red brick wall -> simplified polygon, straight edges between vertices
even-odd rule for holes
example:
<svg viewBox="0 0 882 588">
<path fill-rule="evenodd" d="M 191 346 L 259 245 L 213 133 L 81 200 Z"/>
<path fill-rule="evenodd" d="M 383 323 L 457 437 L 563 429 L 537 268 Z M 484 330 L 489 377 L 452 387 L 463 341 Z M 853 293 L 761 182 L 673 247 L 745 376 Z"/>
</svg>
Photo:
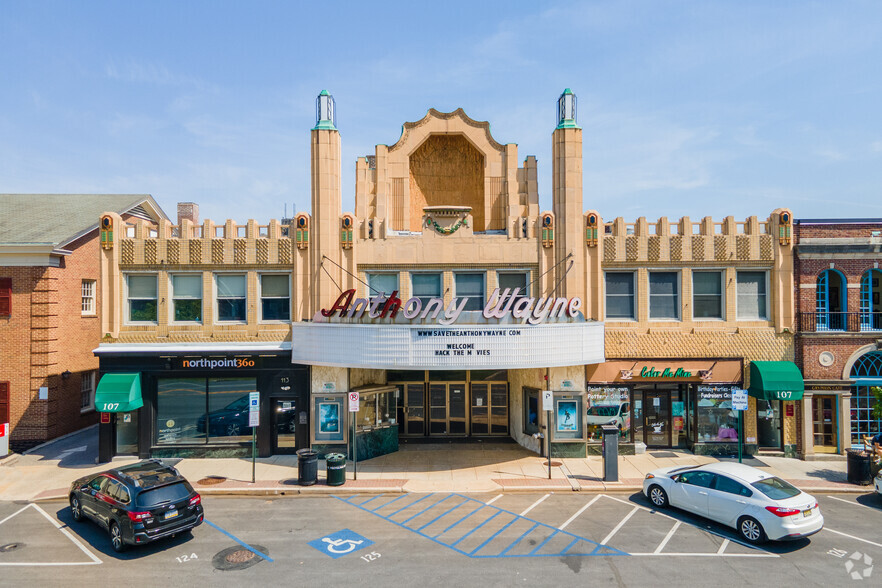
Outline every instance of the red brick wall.
<svg viewBox="0 0 882 588">
<path fill-rule="evenodd" d="M 22 449 L 95 423 L 98 417 L 93 411 L 80 413 L 82 373 L 98 369 L 98 361 L 92 352 L 101 339 L 99 315 L 81 316 L 81 285 L 83 279 L 96 280 L 96 296 L 101 296 L 97 281 L 100 275 L 97 230 L 66 247 L 73 252 L 62 260 L 62 267 L 0 267 L 0 277 L 12 277 L 12 316 L 0 319 L 0 379 L 10 381 L 11 447 Z M 38 400 L 38 391 L 41 386 L 48 387 L 48 400 Z M 66 380 L 60 375 L 66 371 L 72 372 Z"/>
</svg>

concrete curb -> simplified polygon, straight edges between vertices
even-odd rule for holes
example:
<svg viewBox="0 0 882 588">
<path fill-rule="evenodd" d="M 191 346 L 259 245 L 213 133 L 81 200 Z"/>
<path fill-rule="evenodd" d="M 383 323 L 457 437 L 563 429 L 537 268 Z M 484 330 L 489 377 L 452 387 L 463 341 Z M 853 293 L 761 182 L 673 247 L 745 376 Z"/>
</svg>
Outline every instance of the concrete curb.
<svg viewBox="0 0 882 588">
<path fill-rule="evenodd" d="M 5 457 L 0 459 L 0 467 L 5 466 L 11 465 L 17 462 L 21 455 L 16 453 L 12 453 Z"/>
</svg>

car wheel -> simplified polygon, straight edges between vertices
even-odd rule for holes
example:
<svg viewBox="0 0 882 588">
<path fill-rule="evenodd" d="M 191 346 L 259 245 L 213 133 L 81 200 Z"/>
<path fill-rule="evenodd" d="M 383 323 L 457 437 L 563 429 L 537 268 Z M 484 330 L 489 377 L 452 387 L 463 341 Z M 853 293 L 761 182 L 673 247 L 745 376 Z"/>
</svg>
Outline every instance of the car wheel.
<svg viewBox="0 0 882 588">
<path fill-rule="evenodd" d="M 240 428 L 238 424 L 236 423 L 232 423 L 227 426 L 227 436 L 238 436 L 240 432 Z"/>
<path fill-rule="evenodd" d="M 668 506 L 669 502 L 666 492 L 658 485 L 651 485 L 648 492 L 649 498 L 653 505 L 659 508 L 664 508 Z"/>
<path fill-rule="evenodd" d="M 751 517 L 742 517 L 738 523 L 738 529 L 740 536 L 750 543 L 755 544 L 766 542 L 766 535 L 760 523 Z"/>
<path fill-rule="evenodd" d="M 121 530 L 119 526 L 116 522 L 111 522 L 110 529 L 109 529 L 111 541 L 112 546 L 115 552 L 120 553 L 124 551 L 126 547 L 122 537 Z"/>
<path fill-rule="evenodd" d="M 72 519 L 77 522 L 80 522 L 83 518 L 82 510 L 80 502 L 76 496 L 70 496 L 70 507 Z"/>
</svg>

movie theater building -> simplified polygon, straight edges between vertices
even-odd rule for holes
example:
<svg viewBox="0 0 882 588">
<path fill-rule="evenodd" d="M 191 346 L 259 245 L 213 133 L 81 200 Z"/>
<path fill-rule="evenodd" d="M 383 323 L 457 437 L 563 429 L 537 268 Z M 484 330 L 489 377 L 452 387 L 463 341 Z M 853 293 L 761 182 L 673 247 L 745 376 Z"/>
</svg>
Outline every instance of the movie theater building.
<svg viewBox="0 0 882 588">
<path fill-rule="evenodd" d="M 418 122 L 405 123 L 398 141 L 356 161 L 355 214 L 342 213 L 340 142 L 332 97 L 324 91 L 317 99 L 317 121 L 311 132 L 312 208 L 285 223 L 161 224 L 156 235 L 109 214 L 119 236 L 103 254 L 103 267 L 109 277 L 107 337 L 97 351 L 109 385 L 97 400 L 116 412 L 101 429 L 104 455 L 248 455 L 251 433 L 246 416 L 249 392 L 260 392 L 258 447 L 262 457 L 310 446 L 324 452 L 350 450 L 355 439 L 360 460 L 397 450 L 401 443 L 477 439 L 512 439 L 535 452 L 557 456 L 585 456 L 599 449 L 598 426 L 617 423 L 627 450 L 633 451 L 635 435 L 652 446 L 680 447 L 679 436 L 663 443 L 646 436 L 646 423 L 662 417 L 642 411 L 656 392 L 696 441 L 682 446 L 732 442 L 721 416 L 707 419 L 718 425 L 713 440 L 700 437 L 698 420 L 709 400 L 721 414 L 734 386 L 746 384 L 747 359 L 792 360 L 789 333 L 793 290 L 788 245 L 774 237 L 784 215 L 778 210 L 766 221 L 691 223 L 685 218 L 675 240 L 666 221 L 653 237 L 642 220 L 630 228 L 620 219 L 606 225 L 595 211 L 583 212 L 581 131 L 576 121 L 576 97 L 567 89 L 558 100 L 558 125 L 552 130 L 552 210 L 539 211 L 536 158 L 519 159 L 516 145 L 496 142 L 488 123 L 472 120 L 461 109 L 447 114 L 432 109 Z M 648 363 L 664 382 L 621 380 L 624 367 L 605 361 L 604 320 L 612 303 L 617 332 L 634 340 L 615 344 L 616 360 Z M 691 317 L 692 271 L 716 272 L 722 317 Z M 663 308 L 689 309 L 675 316 L 655 317 L 658 283 L 668 296 Z M 630 271 L 633 318 L 623 317 L 622 292 Z M 543 411 L 542 390 L 552 390 L 552 411 Z M 714 295 L 709 280 L 699 280 L 700 294 Z M 789 281 L 790 304 L 782 298 L 780 285 Z M 657 360 L 670 357 L 671 378 Z M 682 337 L 682 345 L 669 345 L 671 336 Z"/>
</svg>

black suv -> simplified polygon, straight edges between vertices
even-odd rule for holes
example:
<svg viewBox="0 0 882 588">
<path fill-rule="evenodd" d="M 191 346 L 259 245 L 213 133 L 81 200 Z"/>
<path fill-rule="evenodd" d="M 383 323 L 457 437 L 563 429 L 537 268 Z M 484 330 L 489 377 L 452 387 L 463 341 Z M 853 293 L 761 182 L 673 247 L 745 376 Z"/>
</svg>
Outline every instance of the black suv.
<svg viewBox="0 0 882 588">
<path fill-rule="evenodd" d="M 129 545 L 142 544 L 161 538 L 189 531 L 203 522 L 204 514 L 200 496 L 177 470 L 157 460 L 148 460 L 77 479 L 71 484 L 69 496 L 72 517 L 76 521 L 81 521 L 85 515 L 109 531 L 113 550 L 121 552 Z"/>
</svg>

